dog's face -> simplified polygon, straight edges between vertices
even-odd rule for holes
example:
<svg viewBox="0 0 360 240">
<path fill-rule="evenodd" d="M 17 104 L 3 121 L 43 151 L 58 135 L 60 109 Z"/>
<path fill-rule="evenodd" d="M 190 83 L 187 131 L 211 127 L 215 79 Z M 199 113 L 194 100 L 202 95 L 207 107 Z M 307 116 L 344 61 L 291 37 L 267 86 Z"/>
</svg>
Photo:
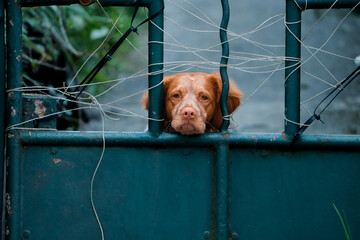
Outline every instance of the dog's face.
<svg viewBox="0 0 360 240">
<path fill-rule="evenodd" d="M 164 97 L 165 117 L 165 122 L 164 131 L 168 133 L 171 129 L 184 135 L 201 134 L 207 131 L 213 132 L 218 131 L 222 123 L 222 116 L 220 106 L 219 104 L 222 87 L 221 77 L 215 73 L 211 74 L 199 73 L 180 73 L 175 75 L 164 77 L 164 87 L 165 93 Z M 237 90 L 233 82 L 231 82 L 227 103 L 229 113 L 232 113 L 240 104 L 241 92 Z M 147 109 L 148 103 L 148 98 L 146 93 L 143 99 L 143 104 Z"/>
<path fill-rule="evenodd" d="M 209 81 L 208 75 L 202 74 L 178 74 L 173 76 L 167 77 L 164 81 L 166 91 L 165 100 L 165 107 L 167 119 L 171 120 L 171 127 L 177 132 L 184 134 L 200 134 L 205 132 L 206 127 L 206 123 L 212 119 L 214 114 L 217 100 L 217 96 L 216 87 L 213 81 Z"/>
</svg>

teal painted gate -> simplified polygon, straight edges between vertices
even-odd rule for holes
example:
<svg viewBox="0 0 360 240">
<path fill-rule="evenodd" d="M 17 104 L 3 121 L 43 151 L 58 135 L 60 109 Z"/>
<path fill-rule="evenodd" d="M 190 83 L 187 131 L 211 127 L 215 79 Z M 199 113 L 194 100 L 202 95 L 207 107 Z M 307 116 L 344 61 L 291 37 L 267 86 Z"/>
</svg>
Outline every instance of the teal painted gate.
<svg viewBox="0 0 360 240">
<path fill-rule="evenodd" d="M 284 133 L 270 134 L 256 134 L 228 133 L 225 128 L 219 133 L 212 133 L 191 137 L 161 132 L 161 121 L 149 121 L 149 133 L 137 133 L 46 131 L 10 128 L 6 133 L 5 184 L 2 202 L 2 239 L 102 239 L 102 233 L 94 213 L 90 196 L 93 196 L 105 239 L 167 240 L 172 239 L 277 239 L 344 239 L 345 235 L 339 218 L 333 206 L 344 209 L 354 239 L 360 238 L 360 140 L 358 135 L 304 135 L 295 145 L 291 145 L 291 140 L 300 127 L 292 122 L 300 122 L 300 70 L 294 61 L 287 62 L 285 108 L 286 121 Z M 33 101 L 40 99 L 50 115 L 55 104 L 47 98 L 35 96 L 29 97 L 12 90 L 20 86 L 21 74 L 21 8 L 44 5 L 66 5 L 79 3 L 75 0 L 20 0 L 6 1 L 7 33 L 7 95 L 1 83 L 1 102 L 7 98 L 6 110 L 1 106 L 1 132 L 5 129 L 4 119 L 7 115 L 7 126 L 13 126 L 23 121 L 23 109 L 34 113 Z M 325 0 L 287 0 L 286 56 L 300 59 L 300 45 L 295 38 L 300 36 L 301 12 L 312 8 L 328 8 L 334 2 Z M 149 23 L 149 53 L 150 72 L 155 73 L 162 69 L 163 47 L 159 42 L 163 41 L 162 31 Z M 162 87 L 150 90 L 150 119 L 162 119 L 161 99 Z M 161 0 L 143 0 L 142 4 L 148 8 L 150 16 L 164 6 Z M 135 5 L 137 1 L 103 0 L 103 5 Z M 162 74 L 149 74 L 149 87 L 161 83 Z M 339 1 L 334 7 L 354 7 L 358 2 L 354 0 Z M 164 26 L 161 13 L 153 20 L 159 27 Z M 47 127 L 54 122 L 42 122 L 40 127 Z M 1 55 L 4 56 L 5 47 L 1 41 Z M 1 68 L 1 79 L 5 80 L 5 70 Z M 94 169 L 98 170 L 93 182 Z M 5 15 L 1 10 L 1 23 Z M 2 23 L 1 36 L 4 29 Z"/>
</svg>

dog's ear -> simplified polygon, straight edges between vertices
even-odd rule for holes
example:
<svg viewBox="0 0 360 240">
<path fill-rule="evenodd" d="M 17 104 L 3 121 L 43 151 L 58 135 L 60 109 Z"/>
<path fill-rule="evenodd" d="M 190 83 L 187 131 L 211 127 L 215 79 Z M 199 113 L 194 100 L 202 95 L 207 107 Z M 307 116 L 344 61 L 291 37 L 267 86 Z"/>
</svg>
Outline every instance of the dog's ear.
<svg viewBox="0 0 360 240">
<path fill-rule="evenodd" d="M 221 111 L 220 102 L 220 97 L 222 89 L 222 82 L 221 77 L 216 73 L 214 73 L 210 75 L 216 85 L 217 91 L 217 100 L 214 114 L 213 118 L 210 123 L 212 126 L 218 130 L 220 129 L 223 121 L 223 116 Z M 230 114 L 234 112 L 241 104 L 241 99 L 243 95 L 241 91 L 237 89 L 236 85 L 235 85 L 234 81 L 230 80 L 229 83 L 230 83 L 228 95 L 227 100 L 227 106 L 229 113 Z"/>
<path fill-rule="evenodd" d="M 143 108 L 147 110 L 148 110 L 149 104 L 149 98 L 148 91 L 147 91 L 145 92 L 144 93 L 142 99 L 141 106 L 145 107 Z"/>
<path fill-rule="evenodd" d="M 141 106 L 145 108 L 144 109 L 148 110 L 149 106 L 149 94 L 147 90 L 146 92 L 144 92 L 142 99 Z M 163 81 L 164 87 L 164 97 L 166 97 L 166 93 L 168 88 L 168 86 L 170 79 L 169 77 L 165 77 Z"/>
<path fill-rule="evenodd" d="M 230 114 L 234 112 L 241 104 L 241 99 L 243 95 L 241 91 L 237 89 L 236 85 L 235 85 L 234 81 L 230 80 L 230 86 L 227 101 L 227 105 L 229 113 Z"/>
</svg>

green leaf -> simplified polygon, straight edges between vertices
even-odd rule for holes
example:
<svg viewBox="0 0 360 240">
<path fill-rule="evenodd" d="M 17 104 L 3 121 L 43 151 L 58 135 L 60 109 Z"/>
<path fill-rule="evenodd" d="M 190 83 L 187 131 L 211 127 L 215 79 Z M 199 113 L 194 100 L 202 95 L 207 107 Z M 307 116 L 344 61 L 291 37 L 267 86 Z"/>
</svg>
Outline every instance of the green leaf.
<svg viewBox="0 0 360 240">
<path fill-rule="evenodd" d="M 341 214 L 338 210 L 334 203 L 333 202 L 333 206 L 338 215 L 340 220 L 345 233 L 346 239 L 348 240 L 352 240 L 352 237 L 350 231 L 349 225 L 348 225 L 345 213 L 344 214 L 345 222 Z"/>
<path fill-rule="evenodd" d="M 90 32 L 90 39 L 96 40 L 94 39 L 104 38 L 108 33 L 110 29 L 106 27 L 102 27 L 99 29 L 95 29 Z"/>
</svg>

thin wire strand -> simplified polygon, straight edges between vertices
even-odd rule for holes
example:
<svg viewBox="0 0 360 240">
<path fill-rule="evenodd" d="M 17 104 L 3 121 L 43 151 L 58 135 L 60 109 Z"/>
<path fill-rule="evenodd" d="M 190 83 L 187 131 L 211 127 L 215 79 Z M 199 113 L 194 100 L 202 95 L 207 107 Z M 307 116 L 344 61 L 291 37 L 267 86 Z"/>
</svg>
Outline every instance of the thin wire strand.
<svg viewBox="0 0 360 240">
<path fill-rule="evenodd" d="M 83 106 L 46 115 L 46 117 L 68 112 L 77 111 L 88 109 L 93 109 L 97 111 L 101 114 L 102 138 L 102 152 L 93 173 L 90 184 L 90 196 L 92 208 L 100 230 L 102 240 L 104 240 L 105 236 L 101 221 L 97 211 L 94 199 L 94 183 L 100 167 L 102 163 L 106 148 L 105 129 L 105 119 L 121 120 L 120 117 L 115 118 L 115 116 L 137 117 L 155 121 L 164 121 L 157 119 L 152 119 L 140 115 L 123 108 L 112 105 L 128 98 L 136 96 L 148 90 L 159 86 L 161 83 L 149 88 L 136 92 L 106 103 L 100 103 L 97 98 L 106 94 L 111 90 L 117 87 L 125 81 L 132 80 L 139 77 L 144 77 L 150 74 L 167 73 L 178 72 L 182 68 L 189 70 L 199 67 L 208 70 L 216 70 L 220 65 L 220 63 L 212 61 L 204 57 L 201 53 L 220 53 L 217 49 L 222 43 L 216 44 L 207 48 L 198 48 L 186 46 L 168 32 L 160 28 L 152 22 L 157 27 L 175 43 L 162 43 L 168 46 L 179 48 L 178 50 L 166 49 L 166 51 L 176 51 L 189 53 L 201 59 L 201 61 L 171 61 L 160 63 L 165 65 L 164 69 L 155 73 L 147 73 L 147 69 L 143 69 L 127 77 L 97 83 L 85 84 L 80 86 L 95 86 L 108 84 L 112 84 L 110 87 L 95 96 L 85 92 L 86 97 L 72 102 L 86 106 Z M 277 72 L 285 70 L 283 66 L 285 60 L 294 61 L 296 66 L 296 61 L 300 61 L 300 59 L 290 58 L 283 56 L 279 56 L 267 48 L 281 48 L 285 45 L 274 45 L 261 43 L 247 38 L 247 37 L 264 30 L 285 19 L 283 14 L 270 17 L 253 29 L 245 33 L 239 34 L 227 30 L 228 34 L 232 37 L 228 42 L 233 42 L 240 39 L 252 45 L 267 54 L 260 54 L 249 52 L 240 52 L 232 51 L 229 59 L 236 61 L 244 61 L 229 64 L 228 68 L 254 74 L 260 74 L 269 73 L 262 83 L 243 101 L 241 107 L 247 104 L 253 97 L 272 77 Z M 37 86 L 33 87 L 24 87 L 8 90 L 8 92 L 15 91 L 20 91 L 24 92 L 33 91 L 55 91 L 63 95 L 54 99 L 63 100 L 71 101 L 65 97 L 75 93 L 70 93 L 67 91 L 80 85 L 72 85 L 75 80 L 82 69 L 107 40 L 114 28 L 122 34 L 116 25 L 123 13 L 124 8 L 114 23 L 98 0 L 97 0 L 99 6 L 113 25 L 99 46 L 92 52 L 72 78 L 70 82 L 69 86 L 56 88 L 52 87 Z M 311 55 L 311 56 L 300 64 L 299 67 L 304 65 L 309 60 L 314 57 L 329 74 L 336 80 L 326 66 L 317 58 L 316 53 L 321 52 L 348 60 L 354 60 L 351 58 L 345 57 L 338 54 L 329 52 L 322 49 L 328 42 L 353 9 L 344 17 L 329 37 L 320 48 L 309 46 L 303 43 L 317 25 L 338 0 L 334 3 L 312 27 L 300 42 Z M 170 17 L 165 17 L 166 20 L 171 22 L 182 29 L 187 31 L 201 33 L 214 33 L 221 29 L 217 24 L 200 9 L 190 2 L 186 0 L 183 1 L 192 6 L 201 16 L 194 13 L 177 4 L 170 0 L 166 0 L 216 30 L 209 30 L 193 29 L 178 23 Z M 318 77 L 314 74 L 303 71 L 304 73 L 331 86 L 331 88 L 326 89 L 306 100 L 302 102 L 301 106 L 310 113 L 304 104 L 308 103 L 325 92 L 330 90 L 336 86 Z M 8 127 L 6 130 L 15 129 L 40 130 L 56 130 L 54 129 L 34 128 L 20 127 L 25 124 L 33 121 L 42 119 L 42 117 L 38 117 Z M 266 62 L 265 64 L 257 66 L 243 66 L 254 62 Z M 286 121 L 300 126 L 304 125 L 290 120 L 283 116 Z M 134 50 L 147 59 L 133 44 L 129 41 Z M 125 112 L 126 114 L 116 112 L 103 108 L 108 108 Z M 230 118 L 239 108 L 228 116 L 223 117 Z M 289 30 L 287 26 L 289 23 L 284 22 L 285 27 Z M 252 71 L 258 69 L 265 69 L 262 71 Z M 274 69 L 266 70 L 266 69 L 274 66 Z M 91 100 L 91 103 L 85 102 L 85 100 Z M 305 4 L 305 10 L 307 7 L 307 0 Z"/>
<path fill-rule="evenodd" d="M 339 23 L 336 27 L 332 32 L 326 41 L 322 44 L 320 48 L 314 52 L 310 51 L 306 45 L 299 39 L 297 37 L 289 28 L 288 25 L 289 24 L 285 22 L 285 26 L 286 28 L 299 43 L 312 55 L 306 59 L 307 60 L 301 62 L 301 64 L 292 71 L 285 80 L 285 83 L 289 77 L 290 76 L 303 65 L 307 62 L 319 52 L 330 40 L 337 31 L 342 24 L 347 18 L 357 7 L 360 3 L 360 0 L 344 17 Z M 334 5 L 330 6 L 333 7 Z M 338 82 L 340 81 L 335 80 Z"/>
<path fill-rule="evenodd" d="M 101 106 L 97 100 L 96 98 L 92 97 L 93 102 L 97 105 L 99 106 L 102 119 L 102 150 L 100 158 L 93 173 L 91 180 L 90 187 L 90 196 L 92 208 L 99 227 L 101 234 L 101 239 L 104 240 L 105 238 L 104 232 L 101 221 L 98 215 L 96 207 L 94 201 L 93 190 L 95 178 L 97 174 L 99 168 L 102 162 L 106 147 L 106 142 L 104 133 L 105 133 L 104 113 L 104 112 Z"/>
<path fill-rule="evenodd" d="M 284 14 L 279 14 L 268 18 L 252 30 L 242 34 L 237 34 L 228 30 L 229 36 L 235 37 L 228 41 L 234 41 L 238 39 L 242 39 L 248 42 L 266 52 L 268 55 L 261 54 L 231 51 L 232 55 L 228 58 L 238 62 L 229 64 L 228 68 L 253 74 L 260 74 L 269 73 L 271 77 L 275 72 L 284 70 L 281 63 L 286 60 L 293 61 L 298 61 L 298 59 L 279 56 L 265 48 L 271 48 L 284 47 L 284 45 L 277 45 L 265 44 L 251 40 L 245 37 L 270 27 L 274 24 L 284 19 Z M 168 43 L 163 43 L 168 45 L 177 47 L 184 50 L 180 50 L 164 49 L 168 51 L 180 51 L 194 54 L 203 61 L 191 61 L 163 62 L 165 69 L 157 73 L 171 73 L 183 71 L 183 69 L 190 70 L 196 67 L 204 68 L 202 69 L 215 71 L 220 65 L 219 63 L 210 61 L 197 53 L 206 52 L 220 52 L 214 48 L 220 46 L 219 44 L 206 48 L 196 48 L 182 44 L 170 35 L 171 40 L 175 40 L 176 44 Z M 312 57 L 317 58 L 316 53 L 321 52 L 348 60 L 354 60 L 339 54 L 329 52 L 322 49 L 343 22 L 347 16 L 345 16 L 324 44 L 319 48 L 305 45 L 303 41 L 313 30 L 313 29 L 320 21 L 316 22 L 308 32 L 301 42 L 310 53 Z M 104 95 L 125 81 L 133 79 L 137 77 L 147 76 L 146 69 L 143 69 L 136 73 L 124 78 L 111 80 L 106 82 L 95 83 L 87 84 L 94 86 L 99 85 L 112 84 L 110 87 L 94 97 L 99 97 Z M 183 1 L 191 6 L 199 13 L 197 14 L 188 10 L 178 4 L 168 0 L 168 2 L 172 3 L 190 15 L 195 17 L 202 22 L 218 30 L 221 28 L 216 24 L 202 11 L 193 4 L 186 0 Z M 73 93 L 67 93 L 67 89 L 74 86 L 56 88 L 44 87 L 30 88 L 24 87 L 8 91 L 38 91 L 52 90 L 71 95 Z M 142 90 L 101 105 L 109 107 L 116 103 L 128 98 L 142 93 L 147 90 Z M 198 30 L 183 26 L 175 22 L 172 18 L 166 17 L 165 19 L 174 23 L 179 27 L 186 30 L 200 33 L 204 33 L 204 30 Z M 103 10 L 105 16 L 113 23 L 112 28 L 109 33 L 115 28 L 119 31 L 116 25 L 120 15 L 114 24 L 98 0 L 99 7 Z M 335 86 L 311 73 L 305 72 L 306 74 L 331 86 Z M 245 66 L 253 62 L 259 63 L 262 61 L 275 63 L 269 64 L 263 64 L 256 66 Z M 261 88 L 268 79 L 268 77 L 255 91 L 250 98 Z M 320 62 L 323 68 L 331 74 L 325 65 Z M 324 16 L 332 7 L 335 3 L 320 18 L 321 21 Z M 277 67 L 270 70 L 264 70 L 272 67 Z M 83 100 L 89 100 L 89 97 L 80 99 Z M 263 71 L 253 71 L 258 69 L 264 69 Z M 79 72 L 77 72 L 72 80 L 74 80 Z M 299 66 L 301 66 L 306 62 L 302 62 Z M 171 35 L 165 31 L 164 34 Z M 214 31 L 207 31 L 210 33 L 216 32 Z M 81 105 L 85 103 L 80 101 Z M 103 113 L 108 112 L 105 109 Z M 104 117 L 110 117 L 105 114 Z M 314 95 L 312 99 L 318 95 Z M 248 99 L 243 103 L 247 103 Z M 93 54 L 88 58 L 92 57 Z"/>
<path fill-rule="evenodd" d="M 110 16 L 109 16 L 107 12 L 102 5 L 99 0 L 96 0 L 99 6 L 104 13 L 104 14 L 113 26 L 115 26 L 115 28 L 122 36 L 123 34 L 120 29 L 116 26 L 116 22 L 113 22 L 113 21 Z M 147 60 L 147 56 L 146 56 L 132 43 L 129 39 L 125 39 L 137 53 L 141 56 L 146 60 Z"/>
<path fill-rule="evenodd" d="M 89 56 L 80 67 L 76 73 L 73 77 L 68 85 L 69 86 L 71 86 L 73 82 L 77 77 L 80 72 L 87 63 L 93 56 L 104 44 L 106 42 L 108 38 L 111 34 L 114 28 L 122 15 L 124 11 L 124 9 L 123 9 L 118 17 L 110 30 L 106 36 L 100 44 Z M 66 93 L 68 90 L 68 86 L 65 90 Z"/>
</svg>

